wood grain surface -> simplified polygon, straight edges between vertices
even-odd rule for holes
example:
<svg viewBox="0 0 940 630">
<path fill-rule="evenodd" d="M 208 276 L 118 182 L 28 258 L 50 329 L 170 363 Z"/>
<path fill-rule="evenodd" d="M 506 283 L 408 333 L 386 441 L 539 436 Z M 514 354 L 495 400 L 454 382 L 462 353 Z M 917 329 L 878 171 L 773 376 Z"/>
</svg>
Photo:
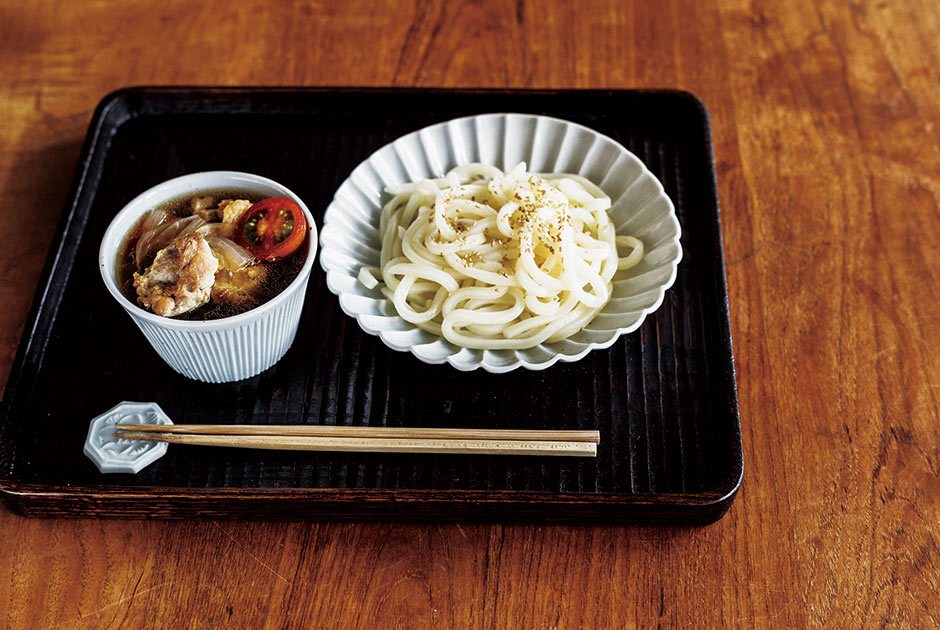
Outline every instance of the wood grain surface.
<svg viewBox="0 0 940 630">
<path fill-rule="evenodd" d="M 0 278 L 0 377 L 7 377 L 94 105 L 111 89 L 143 84 L 681 88 L 700 96 L 712 113 L 744 443 L 745 483 L 728 516 L 700 529 L 518 524 L 33 520 L 0 511 L 0 628 L 68 628 L 932 628 L 940 626 L 940 102 L 940 6 L 934 0 L 829 2 L 756 0 L 387 2 L 0 1 Z"/>
</svg>

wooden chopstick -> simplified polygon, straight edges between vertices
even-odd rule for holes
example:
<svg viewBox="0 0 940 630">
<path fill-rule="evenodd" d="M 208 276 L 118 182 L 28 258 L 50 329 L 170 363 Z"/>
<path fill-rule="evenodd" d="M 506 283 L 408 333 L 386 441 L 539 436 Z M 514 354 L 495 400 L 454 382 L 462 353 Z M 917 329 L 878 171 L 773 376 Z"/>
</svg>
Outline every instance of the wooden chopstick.
<svg viewBox="0 0 940 630">
<path fill-rule="evenodd" d="M 306 425 L 116 425 L 115 438 L 187 444 L 284 450 L 457 454 L 462 453 L 485 454 L 514 454 L 564 456 L 595 456 L 600 432 L 569 430 L 490 430 L 434 428 L 316 426 Z"/>
<path fill-rule="evenodd" d="M 533 440 L 585 442 L 599 443 L 599 431 L 591 430 L 526 430 L 382 427 L 315 425 L 178 425 L 118 424 L 115 429 L 122 431 L 215 435 L 266 435 L 334 437 L 361 437 L 407 439 L 416 438 L 447 439 Z"/>
<path fill-rule="evenodd" d="M 115 438 L 175 443 L 180 444 L 285 450 L 406 453 L 458 454 L 462 453 L 483 454 L 509 454 L 567 456 L 596 456 L 597 445 L 591 442 L 512 440 L 489 440 L 412 438 L 408 439 L 382 438 L 256 435 L 219 435 L 148 432 L 119 432 L 114 434 Z"/>
</svg>

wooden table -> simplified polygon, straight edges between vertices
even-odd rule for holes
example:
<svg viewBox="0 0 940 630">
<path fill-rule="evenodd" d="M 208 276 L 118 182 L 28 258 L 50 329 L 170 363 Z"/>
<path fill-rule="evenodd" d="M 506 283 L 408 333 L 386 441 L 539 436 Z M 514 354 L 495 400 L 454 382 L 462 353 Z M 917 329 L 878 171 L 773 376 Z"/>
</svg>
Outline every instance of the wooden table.
<svg viewBox="0 0 940 630">
<path fill-rule="evenodd" d="M 728 516 L 701 529 L 510 524 L 33 520 L 0 511 L 0 626 L 12 628 L 266 627 L 719 628 L 940 627 L 940 91 L 940 5 L 931 0 L 831 2 L 718 1 L 458 2 L 247 2 L 1 2 L 0 6 L 0 275 L 0 378 L 6 379 L 94 105 L 107 91 L 130 84 L 478 86 L 485 87 L 675 87 L 692 91 L 708 105 L 712 116 L 745 452 L 745 483 Z"/>
</svg>

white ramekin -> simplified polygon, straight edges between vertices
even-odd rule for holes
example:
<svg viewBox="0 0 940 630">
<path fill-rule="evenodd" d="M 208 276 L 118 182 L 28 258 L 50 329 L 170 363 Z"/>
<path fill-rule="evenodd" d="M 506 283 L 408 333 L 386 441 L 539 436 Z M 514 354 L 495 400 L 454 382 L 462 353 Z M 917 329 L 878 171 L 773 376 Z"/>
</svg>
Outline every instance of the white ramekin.
<svg viewBox="0 0 940 630">
<path fill-rule="evenodd" d="M 159 184 L 136 197 L 120 210 L 106 230 L 99 249 L 99 268 L 106 287 L 137 325 L 160 357 L 173 369 L 186 377 L 210 383 L 233 382 L 251 377 L 274 365 L 286 352 L 295 338 L 318 241 L 316 225 L 308 208 L 296 194 L 272 180 L 252 174 L 230 171 L 212 171 L 181 176 Z M 155 315 L 127 299 L 119 290 L 116 280 L 116 255 L 125 235 L 145 212 L 167 201 L 202 191 L 227 188 L 248 190 L 269 197 L 287 197 L 298 203 L 305 213 L 309 227 L 307 258 L 298 275 L 287 288 L 268 302 L 239 315 L 210 321 L 182 321 Z"/>
</svg>

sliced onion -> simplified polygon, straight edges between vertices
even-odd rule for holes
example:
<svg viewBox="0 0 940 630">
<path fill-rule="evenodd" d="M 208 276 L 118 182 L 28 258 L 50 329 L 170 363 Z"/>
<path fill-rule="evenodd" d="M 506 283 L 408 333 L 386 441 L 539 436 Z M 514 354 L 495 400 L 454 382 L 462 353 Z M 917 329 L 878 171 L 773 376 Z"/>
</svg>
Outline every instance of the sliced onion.
<svg viewBox="0 0 940 630">
<path fill-rule="evenodd" d="M 209 222 L 193 231 L 207 237 L 210 236 L 225 236 L 224 224 L 217 222 Z"/>
<path fill-rule="evenodd" d="M 135 258 L 138 268 L 142 269 L 145 265 L 144 263 L 151 257 L 151 253 L 163 248 L 173 237 L 168 235 L 165 239 L 164 235 L 171 234 L 175 234 L 174 223 L 165 224 L 144 233 L 139 239 L 136 246 L 135 254 Z"/>
<path fill-rule="evenodd" d="M 233 272 L 238 271 L 251 264 L 254 260 L 253 256 L 245 249 L 231 240 L 220 236 L 211 235 L 206 237 L 206 241 L 213 250 L 216 253 L 222 258 L 226 268 Z"/>
<path fill-rule="evenodd" d="M 197 216 L 191 216 L 166 223 L 144 233 L 138 240 L 135 251 L 135 259 L 139 269 L 146 267 L 145 263 L 150 260 L 162 249 L 168 245 L 176 237 L 190 233 L 206 222 Z"/>
<path fill-rule="evenodd" d="M 175 237 L 181 237 L 193 232 L 207 223 L 202 217 L 195 215 L 179 220 L 180 226 L 179 231 Z"/>
<path fill-rule="evenodd" d="M 162 209 L 158 208 L 150 211 L 147 215 L 142 226 L 142 234 L 154 229 L 163 223 L 170 216 L 169 213 Z"/>
</svg>

